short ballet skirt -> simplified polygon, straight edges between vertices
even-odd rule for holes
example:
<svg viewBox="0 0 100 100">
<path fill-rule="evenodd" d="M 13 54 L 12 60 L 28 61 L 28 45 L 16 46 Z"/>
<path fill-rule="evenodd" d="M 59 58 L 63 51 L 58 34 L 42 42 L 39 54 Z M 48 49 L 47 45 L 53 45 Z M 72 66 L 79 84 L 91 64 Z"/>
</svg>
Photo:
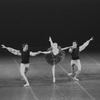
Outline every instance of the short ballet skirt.
<svg viewBox="0 0 100 100">
<path fill-rule="evenodd" d="M 65 52 L 61 50 L 60 50 L 58 54 L 56 55 L 52 54 L 54 53 L 47 54 L 45 55 L 46 61 L 49 62 L 47 63 L 51 65 L 58 64 L 61 60 L 62 62 L 65 57 Z"/>
</svg>

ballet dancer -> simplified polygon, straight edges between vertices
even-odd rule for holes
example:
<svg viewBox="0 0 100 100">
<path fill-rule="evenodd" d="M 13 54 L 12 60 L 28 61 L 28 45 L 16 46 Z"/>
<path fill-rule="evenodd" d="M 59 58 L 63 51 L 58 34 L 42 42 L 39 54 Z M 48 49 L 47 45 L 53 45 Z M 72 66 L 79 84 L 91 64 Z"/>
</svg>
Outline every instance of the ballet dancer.
<svg viewBox="0 0 100 100">
<path fill-rule="evenodd" d="M 73 41 L 72 44 L 72 45 L 69 50 L 69 52 L 71 55 L 71 73 L 67 74 L 70 75 L 74 76 L 73 79 L 74 80 L 79 81 L 79 79 L 77 77 L 81 71 L 81 66 L 80 57 L 79 56 L 81 51 L 83 51 L 89 44 L 91 40 L 92 42 L 93 38 L 94 37 L 91 38 L 84 43 L 83 45 L 79 46 L 78 47 L 78 42 L 77 41 Z M 74 67 L 77 66 L 78 69 L 75 73 Z"/>
<path fill-rule="evenodd" d="M 20 65 L 20 71 L 21 75 L 25 81 L 27 83 L 23 86 L 29 86 L 29 82 L 26 76 L 27 71 L 28 73 L 29 67 L 29 60 L 30 56 L 36 56 L 36 55 L 41 53 L 41 51 L 35 52 L 30 51 L 29 48 L 28 44 L 26 43 L 24 44 L 22 44 L 22 50 L 17 50 L 10 47 L 6 47 L 5 45 L 1 45 L 3 49 L 4 48 L 8 50 L 8 51 L 15 55 L 21 56 L 21 60 L 22 58 Z"/>
<path fill-rule="evenodd" d="M 46 60 L 48 63 L 48 64 L 52 65 L 52 72 L 53 78 L 53 82 L 54 84 L 56 80 L 55 79 L 55 65 L 57 64 L 65 58 L 65 54 L 64 50 L 66 50 L 70 48 L 70 47 L 61 48 L 60 45 L 59 47 L 57 43 L 53 43 L 52 39 L 51 38 L 50 36 L 49 38 L 50 46 L 52 47 L 48 48 L 48 50 L 40 53 L 46 54 Z"/>
</svg>

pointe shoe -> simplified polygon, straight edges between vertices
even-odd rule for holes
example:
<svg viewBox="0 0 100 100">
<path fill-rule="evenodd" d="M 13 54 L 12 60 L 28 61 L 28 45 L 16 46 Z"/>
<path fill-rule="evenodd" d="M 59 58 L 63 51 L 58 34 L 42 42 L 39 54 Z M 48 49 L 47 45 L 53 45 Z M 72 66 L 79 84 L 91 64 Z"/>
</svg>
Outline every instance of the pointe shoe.
<svg viewBox="0 0 100 100">
<path fill-rule="evenodd" d="M 29 86 L 29 83 L 27 83 L 23 86 L 25 87 Z"/>
<path fill-rule="evenodd" d="M 73 80 L 78 81 L 79 81 L 79 78 L 78 80 L 75 76 L 73 79 Z"/>
<path fill-rule="evenodd" d="M 55 83 L 55 79 L 53 79 L 53 83 Z"/>
<path fill-rule="evenodd" d="M 68 76 L 71 76 L 72 74 L 73 73 L 68 73 Z"/>
</svg>

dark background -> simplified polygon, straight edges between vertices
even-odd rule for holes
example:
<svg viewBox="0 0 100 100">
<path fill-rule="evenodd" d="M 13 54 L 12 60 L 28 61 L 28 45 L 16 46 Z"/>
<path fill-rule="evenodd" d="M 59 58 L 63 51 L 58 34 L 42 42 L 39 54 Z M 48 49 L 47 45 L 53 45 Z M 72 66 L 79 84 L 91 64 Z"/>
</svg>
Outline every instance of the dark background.
<svg viewBox="0 0 100 100">
<path fill-rule="evenodd" d="M 71 45 L 71 44 L 73 40 L 78 40 L 79 44 L 80 45 L 90 38 L 94 36 L 94 41 L 90 44 L 86 50 L 87 51 L 92 52 L 90 51 L 96 52 L 100 50 L 99 40 L 100 28 L 100 1 L 98 0 L 1 0 L 0 3 L 0 44 L 4 44 L 7 46 L 14 47 L 12 48 L 20 49 L 22 43 L 28 42 L 30 46 L 33 51 L 41 50 L 45 50 L 50 46 L 49 44 L 48 37 L 51 36 L 54 42 L 56 42 L 63 47 Z M 5 51 L 3 50 L 0 49 L 0 51 Z"/>
</svg>

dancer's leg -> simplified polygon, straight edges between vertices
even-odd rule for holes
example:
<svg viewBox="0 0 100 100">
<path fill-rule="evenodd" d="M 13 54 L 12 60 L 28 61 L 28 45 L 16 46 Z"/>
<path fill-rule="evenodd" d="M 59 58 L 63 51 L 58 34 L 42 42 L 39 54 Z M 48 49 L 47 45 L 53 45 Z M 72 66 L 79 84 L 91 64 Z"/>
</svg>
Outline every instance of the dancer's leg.
<svg viewBox="0 0 100 100">
<path fill-rule="evenodd" d="M 77 60 L 77 65 L 78 69 L 75 75 L 76 78 L 80 73 L 81 71 L 81 64 L 80 60 Z"/>
<path fill-rule="evenodd" d="M 74 60 L 71 60 L 71 73 L 68 73 L 68 75 L 74 75 L 75 73 L 75 69 L 74 71 L 75 64 Z"/>
<path fill-rule="evenodd" d="M 53 83 L 55 83 L 55 63 L 52 68 L 53 79 Z"/>
<path fill-rule="evenodd" d="M 20 72 L 26 83 L 24 86 L 29 86 L 29 83 L 27 78 L 25 74 L 25 68 L 26 68 L 25 64 L 21 64 L 20 67 Z"/>
</svg>

